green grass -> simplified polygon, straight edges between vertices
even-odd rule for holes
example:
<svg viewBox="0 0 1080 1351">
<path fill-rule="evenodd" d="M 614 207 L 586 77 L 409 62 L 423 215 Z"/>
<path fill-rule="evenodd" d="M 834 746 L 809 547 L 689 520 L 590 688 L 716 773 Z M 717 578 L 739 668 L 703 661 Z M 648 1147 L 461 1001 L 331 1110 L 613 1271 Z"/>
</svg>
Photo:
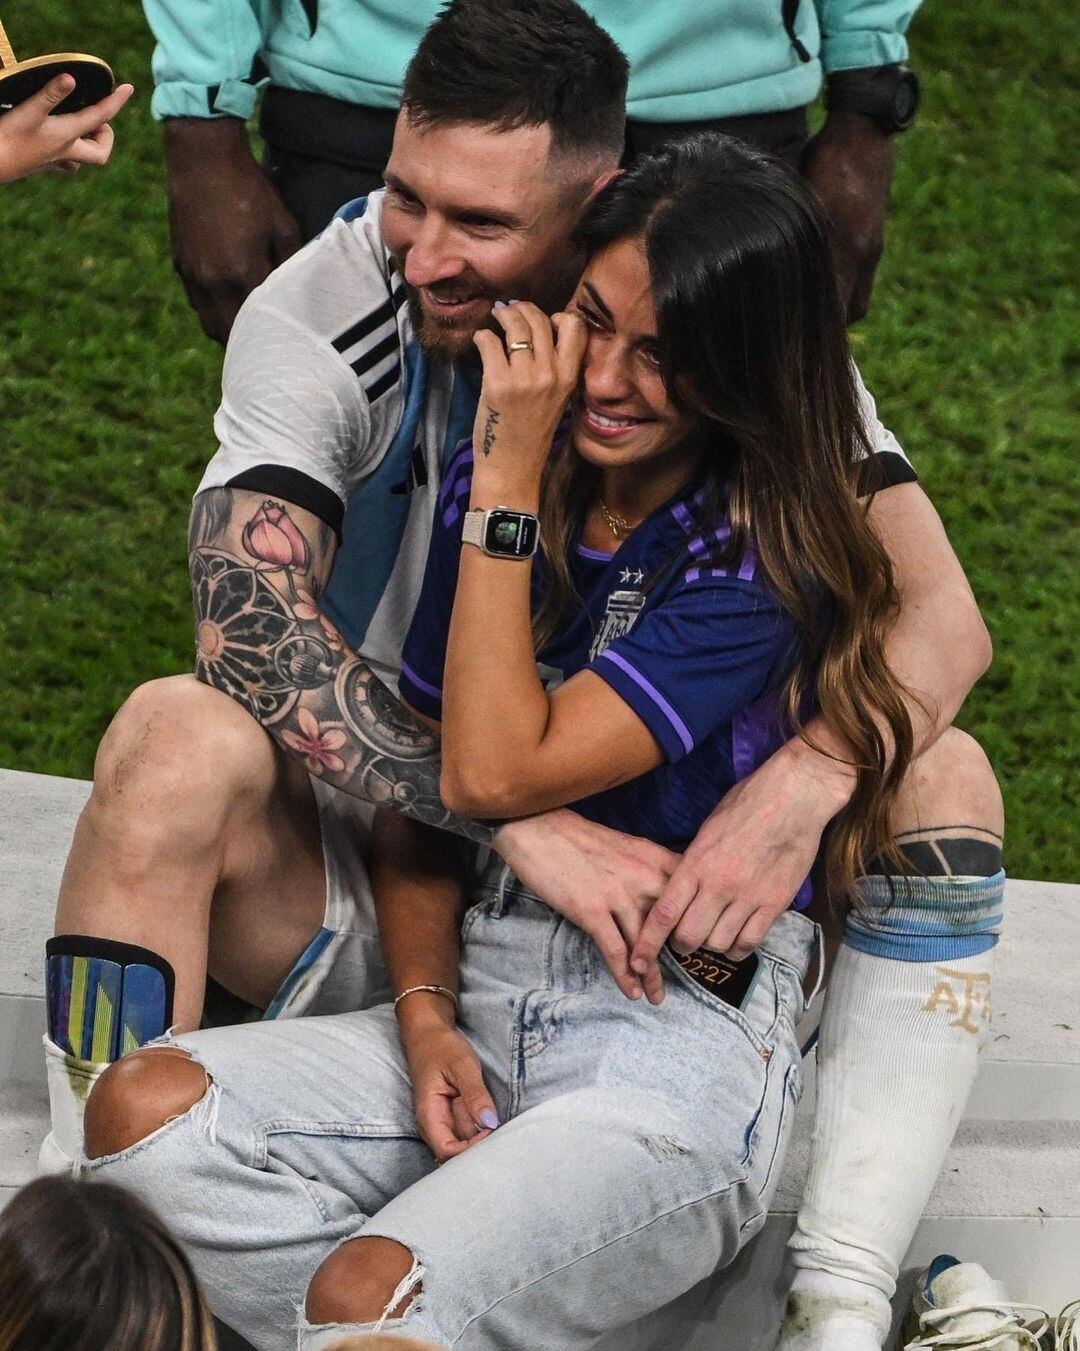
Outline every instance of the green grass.
<svg viewBox="0 0 1080 1351">
<path fill-rule="evenodd" d="M 1004 784 L 1009 821 L 1009 865 L 1015 876 L 1080 879 L 1080 830 L 1076 810 L 1078 719 L 1072 649 L 1078 629 L 1074 455 L 1075 295 L 1069 263 L 1076 251 L 1077 196 L 1069 180 L 1078 133 L 1073 18 L 1056 0 L 1002 7 L 928 4 L 913 26 L 913 57 L 924 78 L 924 113 L 902 145 L 888 245 L 871 316 L 854 335 L 860 364 L 884 415 L 914 458 L 971 578 L 995 639 L 996 662 L 965 707 L 961 722 L 985 744 Z M 0 764 L 39 772 L 87 776 L 100 735 L 118 704 L 136 683 L 189 666 L 191 644 L 184 543 L 188 499 L 215 444 L 210 423 L 218 392 L 220 352 L 204 340 L 170 268 L 158 130 L 149 118 L 149 41 L 137 5 L 102 7 L 85 0 L 40 0 L 6 16 L 16 52 L 86 49 L 100 53 L 137 86 L 136 100 L 118 122 L 118 149 L 108 170 L 65 181 L 49 177 L 0 188 L 0 639 L 5 657 L 0 683 Z"/>
</svg>

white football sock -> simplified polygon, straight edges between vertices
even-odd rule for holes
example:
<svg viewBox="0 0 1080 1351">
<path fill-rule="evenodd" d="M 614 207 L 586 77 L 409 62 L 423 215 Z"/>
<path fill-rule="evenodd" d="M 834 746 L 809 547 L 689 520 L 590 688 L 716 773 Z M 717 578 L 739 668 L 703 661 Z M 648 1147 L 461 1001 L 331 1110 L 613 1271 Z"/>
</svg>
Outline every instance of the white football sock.
<svg viewBox="0 0 1080 1351">
<path fill-rule="evenodd" d="M 851 941 L 898 951 L 946 953 L 998 931 L 1003 875 L 993 879 L 919 879 L 917 902 L 884 910 L 883 925 L 898 924 L 900 935 L 883 938 L 853 917 L 830 979 L 818 1043 L 816 1105 L 811 1164 L 796 1229 L 789 1246 L 796 1273 L 777 1351 L 859 1351 L 884 1344 L 899 1265 L 910 1244 L 966 1104 L 988 1028 L 993 947 L 974 956 L 941 955 L 929 960 L 898 960 L 851 946 Z M 959 924 L 952 935 L 941 933 L 945 911 Z M 903 930 L 904 919 L 916 915 L 910 928 Z M 826 1329 L 831 1301 L 833 1325 Z M 845 1340 L 841 1323 L 851 1324 Z"/>
<path fill-rule="evenodd" d="M 40 1173 L 62 1173 L 71 1171 L 83 1144 L 83 1116 L 86 1100 L 95 1082 L 105 1068 L 106 1064 L 81 1060 L 66 1053 L 46 1035 L 44 1041 L 51 1121 L 51 1129 L 40 1147 L 38 1163 Z"/>
</svg>

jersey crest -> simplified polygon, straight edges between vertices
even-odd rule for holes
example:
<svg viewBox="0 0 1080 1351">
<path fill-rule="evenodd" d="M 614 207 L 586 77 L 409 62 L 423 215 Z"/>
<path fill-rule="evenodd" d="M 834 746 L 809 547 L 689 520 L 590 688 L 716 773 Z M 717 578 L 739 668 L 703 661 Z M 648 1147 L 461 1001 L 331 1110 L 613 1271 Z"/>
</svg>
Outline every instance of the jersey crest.
<svg viewBox="0 0 1080 1351">
<path fill-rule="evenodd" d="M 630 632 L 644 606 L 646 598 L 643 592 L 635 590 L 616 590 L 609 594 L 604 615 L 589 651 L 589 662 L 595 660 L 615 641 Z M 642 575 L 635 572 L 634 577 Z"/>
</svg>

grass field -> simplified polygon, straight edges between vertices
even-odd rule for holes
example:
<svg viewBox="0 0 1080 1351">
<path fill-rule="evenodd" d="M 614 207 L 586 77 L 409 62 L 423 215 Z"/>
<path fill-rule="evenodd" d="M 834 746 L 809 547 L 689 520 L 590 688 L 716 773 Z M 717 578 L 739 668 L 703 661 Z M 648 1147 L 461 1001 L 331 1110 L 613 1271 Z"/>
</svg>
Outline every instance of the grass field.
<svg viewBox="0 0 1080 1351">
<path fill-rule="evenodd" d="M 968 702 L 960 721 L 988 748 L 1005 788 L 1010 833 L 1008 864 L 1015 876 L 1080 881 L 1080 822 L 1077 818 L 1078 704 L 1074 651 L 1078 629 L 1075 362 L 1076 191 L 1070 180 L 1079 141 L 1074 16 L 1059 0 L 1030 0 L 1025 6 L 930 2 L 912 27 L 913 58 L 924 78 L 924 109 L 917 127 L 903 142 L 888 245 L 871 316 L 854 334 L 858 358 L 883 415 L 913 456 L 973 582 L 995 640 L 995 665 Z M 134 684 L 188 667 L 192 642 L 183 545 L 188 499 L 214 443 L 211 429 L 221 353 L 204 340 L 170 269 L 158 128 L 150 121 L 149 39 L 136 3 L 104 7 L 85 0 L 38 0 L 3 12 L 17 52 L 82 49 L 100 53 L 138 87 L 135 103 L 120 118 L 115 159 L 104 173 L 85 171 L 72 181 L 48 177 L 0 189 L 0 628 L 4 657 L 0 678 L 0 765 L 48 773 L 88 776 L 97 741 L 116 707 Z"/>
</svg>

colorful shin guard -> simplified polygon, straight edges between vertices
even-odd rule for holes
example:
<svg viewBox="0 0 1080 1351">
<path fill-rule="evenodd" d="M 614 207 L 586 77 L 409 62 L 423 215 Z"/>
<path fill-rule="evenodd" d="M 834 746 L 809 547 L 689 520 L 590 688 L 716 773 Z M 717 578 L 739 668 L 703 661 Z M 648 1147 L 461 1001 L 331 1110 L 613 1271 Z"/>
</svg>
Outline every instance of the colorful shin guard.
<svg viewBox="0 0 1080 1351">
<path fill-rule="evenodd" d="M 62 1051 L 83 1061 L 106 1064 L 162 1035 L 172 1023 L 174 975 L 171 965 L 156 953 L 135 945 L 78 935 L 60 935 L 46 943 L 46 998 L 49 1037 Z"/>
</svg>

